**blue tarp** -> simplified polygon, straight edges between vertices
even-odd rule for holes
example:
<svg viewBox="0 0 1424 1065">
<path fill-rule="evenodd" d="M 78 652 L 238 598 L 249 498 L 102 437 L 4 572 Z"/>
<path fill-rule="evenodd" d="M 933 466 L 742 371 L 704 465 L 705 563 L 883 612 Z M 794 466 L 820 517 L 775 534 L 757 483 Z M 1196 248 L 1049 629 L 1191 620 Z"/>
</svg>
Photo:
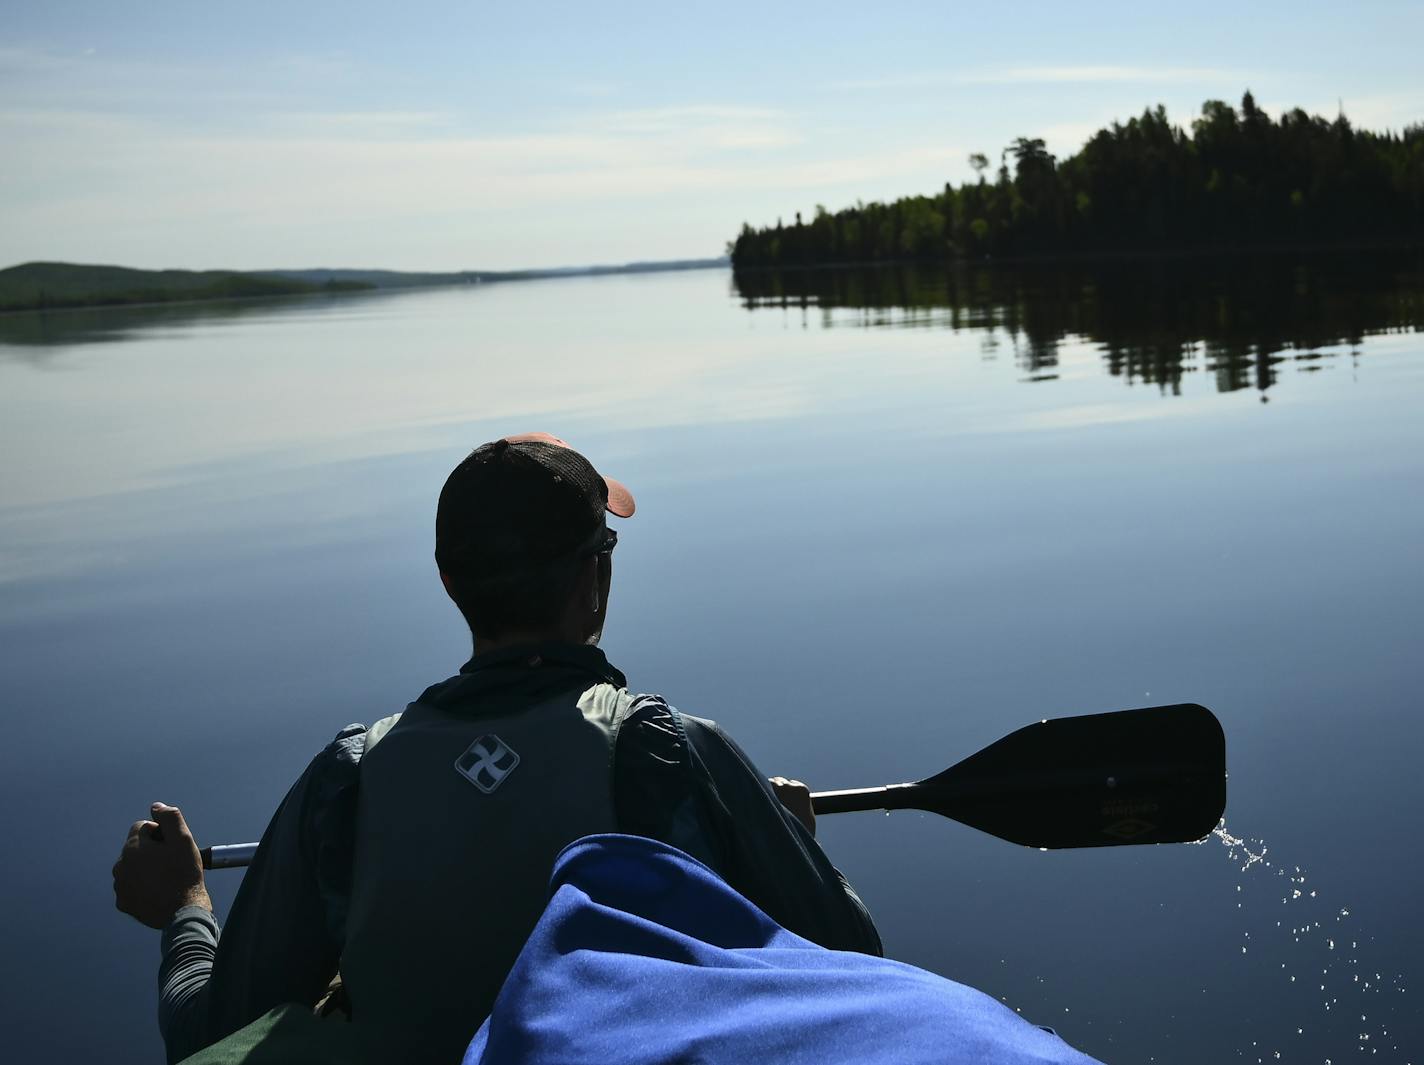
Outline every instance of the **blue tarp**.
<svg viewBox="0 0 1424 1065">
<path fill-rule="evenodd" d="M 709 1063 L 761 1061 L 822 1065 L 829 1062 L 956 1065 L 1095 1065 L 1051 1032 L 1034 1026 L 981 992 L 905 964 L 860 954 L 827 950 L 783 929 L 699 862 L 672 848 L 637 836 L 601 835 L 578 840 L 563 851 L 554 868 L 550 903 L 463 1060 L 466 1065 L 510 1065 L 521 1062 L 598 1063 Z"/>
</svg>

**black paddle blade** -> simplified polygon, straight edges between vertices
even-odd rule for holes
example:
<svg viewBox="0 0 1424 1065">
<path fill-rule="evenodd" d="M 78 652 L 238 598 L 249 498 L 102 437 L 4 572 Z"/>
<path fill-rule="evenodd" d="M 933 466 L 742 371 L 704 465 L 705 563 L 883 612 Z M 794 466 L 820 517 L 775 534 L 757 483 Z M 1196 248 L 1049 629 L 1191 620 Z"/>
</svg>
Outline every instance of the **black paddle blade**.
<svg viewBox="0 0 1424 1065">
<path fill-rule="evenodd" d="M 1202 839 L 1217 826 L 1225 809 L 1225 739 L 1221 726 L 1211 711 L 1197 704 L 1182 704 L 1043 721 L 1016 731 L 938 775 L 905 789 L 900 805 L 932 811 L 1012 842 L 1039 848 L 1074 848 L 1131 844 L 1188 842 Z"/>
</svg>

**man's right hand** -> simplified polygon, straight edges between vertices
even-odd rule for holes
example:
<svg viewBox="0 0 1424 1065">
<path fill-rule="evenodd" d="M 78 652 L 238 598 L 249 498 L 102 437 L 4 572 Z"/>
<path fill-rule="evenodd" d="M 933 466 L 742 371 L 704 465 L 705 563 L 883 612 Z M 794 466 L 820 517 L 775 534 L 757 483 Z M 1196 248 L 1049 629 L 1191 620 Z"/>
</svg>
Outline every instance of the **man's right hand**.
<svg viewBox="0 0 1424 1065">
<path fill-rule="evenodd" d="M 815 834 L 815 816 L 810 789 L 802 781 L 775 776 L 768 779 L 777 798 L 807 829 L 814 836 Z"/>
<path fill-rule="evenodd" d="M 198 905 L 211 910 L 212 906 L 204 884 L 201 855 L 179 808 L 155 802 L 151 809 L 151 819 L 135 822 L 129 831 L 119 859 L 112 868 L 116 908 L 150 927 L 160 929 L 166 926 L 179 908 L 189 905 Z"/>
</svg>

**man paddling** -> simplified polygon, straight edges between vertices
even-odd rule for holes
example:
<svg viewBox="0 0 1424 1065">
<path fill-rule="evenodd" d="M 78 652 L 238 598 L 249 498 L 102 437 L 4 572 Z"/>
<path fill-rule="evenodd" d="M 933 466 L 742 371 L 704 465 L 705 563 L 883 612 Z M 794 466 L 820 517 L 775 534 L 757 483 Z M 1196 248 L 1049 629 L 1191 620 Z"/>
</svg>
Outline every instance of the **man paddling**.
<svg viewBox="0 0 1424 1065">
<path fill-rule="evenodd" d="M 862 903 L 817 846 L 806 788 L 779 780 L 775 788 L 715 724 L 679 713 L 658 696 L 631 695 L 625 679 L 595 646 L 604 626 L 617 538 L 605 516 L 632 517 L 634 497 L 560 440 L 538 432 L 496 441 L 476 449 L 449 475 L 436 510 L 436 558 L 445 588 L 471 627 L 475 654 L 457 675 L 431 687 L 397 717 L 344 729 L 299 778 L 274 815 L 219 937 L 193 839 L 178 808 L 155 804 L 151 819 L 134 824 L 114 871 L 116 906 L 162 931 L 160 1026 L 171 1062 L 210 1044 L 285 1001 L 314 1005 L 340 967 L 356 1025 L 370 1032 L 370 1046 L 409 1061 L 454 1061 L 477 1028 L 541 911 L 553 859 L 565 844 L 590 833 L 616 831 L 656 838 L 700 859 L 784 927 L 826 947 L 879 954 L 880 940 Z"/>
</svg>

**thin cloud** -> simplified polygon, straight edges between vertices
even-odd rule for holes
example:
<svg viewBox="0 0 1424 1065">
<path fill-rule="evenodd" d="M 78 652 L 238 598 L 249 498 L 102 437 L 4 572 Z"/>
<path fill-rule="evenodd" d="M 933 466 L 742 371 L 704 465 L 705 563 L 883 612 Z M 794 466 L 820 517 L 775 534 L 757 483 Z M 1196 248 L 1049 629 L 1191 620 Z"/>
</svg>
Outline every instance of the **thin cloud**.
<svg viewBox="0 0 1424 1065">
<path fill-rule="evenodd" d="M 832 89 L 855 90 L 870 90 L 924 88 L 959 84 L 961 76 L 950 72 L 917 72 L 846 80 L 833 82 L 828 87 Z"/>
<path fill-rule="evenodd" d="M 1050 150 L 1059 155 L 1075 154 L 1092 136 L 1107 125 L 1111 120 L 1097 122 L 1076 122 L 1052 124 L 1038 130 L 1036 134 L 1045 140 Z"/>
<path fill-rule="evenodd" d="M 1236 81 L 1240 75 L 1218 68 L 1196 67 L 1146 67 L 1098 65 L 1072 66 L 1020 67 L 974 76 L 966 76 L 965 84 L 1121 83 L 1197 83 L 1227 80 Z"/>
<path fill-rule="evenodd" d="M 1068 65 L 1064 66 L 1025 66 L 972 71 L 927 71 L 837 82 L 834 88 L 863 90 L 918 88 L 941 86 L 1039 84 L 1193 84 L 1240 81 L 1242 75 L 1225 69 L 1206 67 L 1148 67 L 1113 65 Z"/>
<path fill-rule="evenodd" d="M 584 82 L 569 86 L 568 90 L 572 95 L 589 98 L 605 98 L 616 95 L 621 91 L 620 86 L 611 82 Z"/>
<path fill-rule="evenodd" d="M 310 86 L 320 86 L 329 94 L 360 83 L 360 70 L 339 57 L 307 53 L 282 53 L 257 57 L 241 64 L 203 63 L 189 57 L 151 64 L 119 57 L 91 48 L 67 51 L 0 45 L 0 83 L 5 85 L 5 102 L 12 107 L 58 108 L 140 116 L 173 116 L 198 109 L 207 123 L 232 122 L 234 113 L 244 117 L 256 109 L 289 109 L 294 99 L 305 99 Z"/>
<path fill-rule="evenodd" d="M 273 119 L 273 128 L 295 127 L 303 131 L 324 131 L 328 133 L 359 131 L 392 132 L 411 129 L 426 130 L 450 124 L 453 117 L 447 113 L 435 111 L 392 111 L 321 112 L 294 112 L 278 114 Z"/>
<path fill-rule="evenodd" d="M 601 135 L 637 141 L 657 141 L 670 151 L 708 152 L 782 148 L 799 143 L 803 138 L 793 127 L 791 116 L 777 109 L 704 104 L 615 111 L 583 119 L 583 125 Z"/>
<path fill-rule="evenodd" d="M 1322 115 L 1332 119 L 1340 108 L 1354 126 L 1377 130 L 1401 130 L 1406 126 L 1424 123 L 1424 92 L 1415 91 L 1388 94 L 1344 95 L 1335 99 L 1318 101 L 1313 105 L 1300 104 L 1308 113 Z M 1269 101 L 1262 103 L 1262 108 L 1276 113 L 1299 105 L 1295 102 Z"/>
<path fill-rule="evenodd" d="M 611 112 L 593 120 L 600 128 L 623 133 L 641 135 L 655 135 L 711 123 L 763 124 L 782 123 L 787 119 L 786 113 L 775 109 L 716 105 L 690 105 L 624 110 Z"/>
</svg>

